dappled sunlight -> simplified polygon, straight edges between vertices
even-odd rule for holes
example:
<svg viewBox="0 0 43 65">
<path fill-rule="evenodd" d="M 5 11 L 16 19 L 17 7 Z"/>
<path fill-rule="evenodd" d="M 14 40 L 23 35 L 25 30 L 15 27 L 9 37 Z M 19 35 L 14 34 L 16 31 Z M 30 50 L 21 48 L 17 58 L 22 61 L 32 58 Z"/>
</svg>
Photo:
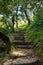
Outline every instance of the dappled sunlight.
<svg viewBox="0 0 43 65">
<path fill-rule="evenodd" d="M 34 17 L 33 13 L 31 17 L 30 15 L 30 20 L 33 21 L 33 15 Z"/>
<path fill-rule="evenodd" d="M 26 21 L 20 21 L 22 22 L 18 22 L 18 28 L 24 28 L 22 27 L 26 28 L 24 27 L 29 23 Z"/>
<path fill-rule="evenodd" d="M 16 55 L 21 56 L 25 56 L 27 54 L 25 54 L 21 51 L 13 51 L 12 55 L 14 55 L 18 56 Z"/>
<path fill-rule="evenodd" d="M 11 54 L 11 55 L 16 56 L 26 56 L 28 54 L 29 55 L 33 53 L 33 49 L 15 49 Z"/>
<path fill-rule="evenodd" d="M 0 22 L 0 26 L 3 28 L 7 27 L 6 26 L 3 22 Z"/>
<path fill-rule="evenodd" d="M 18 28 L 26 28 L 26 27 L 28 23 L 28 21 L 26 19 L 25 21 L 21 20 L 22 21 L 18 21 Z M 14 26 L 15 30 L 17 28 L 16 25 L 16 21 Z"/>
<path fill-rule="evenodd" d="M 3 25 L 2 21 L 1 23 L 0 21 L 0 26 Z"/>
</svg>

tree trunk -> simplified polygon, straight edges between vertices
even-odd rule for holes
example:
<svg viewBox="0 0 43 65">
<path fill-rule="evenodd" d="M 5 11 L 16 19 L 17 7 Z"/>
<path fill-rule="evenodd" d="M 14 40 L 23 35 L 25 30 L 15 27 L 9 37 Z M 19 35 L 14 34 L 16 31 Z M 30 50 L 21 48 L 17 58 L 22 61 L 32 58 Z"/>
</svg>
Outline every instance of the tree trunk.
<svg viewBox="0 0 43 65">
<path fill-rule="evenodd" d="M 17 22 L 18 18 L 18 14 L 17 16 L 18 10 L 18 6 L 19 6 L 18 4 L 16 11 L 16 26 L 18 29 L 18 20 Z"/>
<path fill-rule="evenodd" d="M 14 15 L 12 15 L 12 25 L 13 23 L 12 28 L 12 32 L 14 32 Z"/>
<path fill-rule="evenodd" d="M 27 8 L 27 2 L 26 4 L 27 0 L 23 0 L 24 2 L 24 9 L 23 9 L 26 17 L 28 21 L 28 24 L 30 24 L 30 20 L 28 15 L 27 14 L 27 10 L 26 12 Z"/>
<path fill-rule="evenodd" d="M 30 24 L 30 20 L 28 16 L 26 11 L 24 10 L 25 15 L 28 21 L 28 24 Z"/>
</svg>

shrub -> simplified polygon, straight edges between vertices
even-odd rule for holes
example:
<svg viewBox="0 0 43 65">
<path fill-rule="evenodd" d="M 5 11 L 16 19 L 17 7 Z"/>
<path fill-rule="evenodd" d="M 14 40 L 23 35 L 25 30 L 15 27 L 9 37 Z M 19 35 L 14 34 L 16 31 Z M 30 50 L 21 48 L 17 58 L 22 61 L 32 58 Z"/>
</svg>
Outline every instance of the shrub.
<svg viewBox="0 0 43 65">
<path fill-rule="evenodd" d="M 39 55 L 43 56 L 43 18 L 42 13 L 43 15 L 42 11 L 43 11 L 42 9 L 40 9 L 35 16 L 34 20 L 30 25 L 27 30 L 26 33 L 30 42 L 33 42 L 31 43 L 32 45 L 35 49 L 38 54 Z"/>
</svg>

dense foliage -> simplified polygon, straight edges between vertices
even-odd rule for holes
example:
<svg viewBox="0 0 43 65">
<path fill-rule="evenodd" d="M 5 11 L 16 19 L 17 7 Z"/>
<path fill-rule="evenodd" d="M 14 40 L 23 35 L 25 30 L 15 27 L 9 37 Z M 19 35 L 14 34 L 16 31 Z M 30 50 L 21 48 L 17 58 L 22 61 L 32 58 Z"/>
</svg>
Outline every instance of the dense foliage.
<svg viewBox="0 0 43 65">
<path fill-rule="evenodd" d="M 11 28 L 12 32 L 14 32 L 14 27 L 16 23 L 16 27 L 18 28 L 18 21 L 22 20 L 20 19 L 24 20 L 24 19 L 28 21 L 28 23 L 32 23 L 31 22 L 29 15 L 29 11 L 31 11 L 32 13 L 33 9 L 35 12 L 39 7 L 40 6 L 43 4 L 42 1 L 43 0 L 0 0 L 0 15 L 3 15 L 3 21 L 5 22 L 7 29 L 10 30 Z M 35 9 L 36 10 L 34 10 L 34 9 Z M 9 29 L 9 28 L 10 28 L 10 29 Z"/>
<path fill-rule="evenodd" d="M 43 10 L 42 8 L 39 10 L 38 10 L 34 17 L 34 22 L 31 23 L 27 30 L 27 35 L 30 42 L 32 42 L 33 47 L 35 48 L 37 53 L 39 53 L 37 54 L 42 56 L 43 54 L 43 12 L 42 14 Z"/>
</svg>

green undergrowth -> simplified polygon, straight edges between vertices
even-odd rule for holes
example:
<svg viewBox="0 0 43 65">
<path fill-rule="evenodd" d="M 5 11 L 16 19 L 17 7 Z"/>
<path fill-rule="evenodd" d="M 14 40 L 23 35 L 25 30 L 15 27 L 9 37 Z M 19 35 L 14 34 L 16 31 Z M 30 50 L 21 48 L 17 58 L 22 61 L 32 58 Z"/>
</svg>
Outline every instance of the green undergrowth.
<svg viewBox="0 0 43 65">
<path fill-rule="evenodd" d="M 33 47 L 36 47 L 36 52 L 37 50 L 38 55 L 43 55 L 43 20 L 42 22 L 40 21 L 41 22 L 36 22 L 30 23 L 32 24 L 28 27 L 27 31 L 27 35 L 30 42 L 33 42 L 31 43 Z"/>
<path fill-rule="evenodd" d="M 43 13 L 42 14 L 43 9 L 41 12 L 39 10 L 37 14 L 36 13 L 36 17 L 35 21 L 33 21 L 30 25 L 29 27 L 28 25 L 28 28 L 26 32 L 26 34 L 30 42 L 33 42 L 31 43 L 32 47 L 36 48 L 35 49 L 35 51 L 39 56 L 43 56 L 43 15 L 42 17 Z"/>
<path fill-rule="evenodd" d="M 5 56 L 4 53 L 0 53 L 0 60 L 4 59 Z"/>
</svg>

